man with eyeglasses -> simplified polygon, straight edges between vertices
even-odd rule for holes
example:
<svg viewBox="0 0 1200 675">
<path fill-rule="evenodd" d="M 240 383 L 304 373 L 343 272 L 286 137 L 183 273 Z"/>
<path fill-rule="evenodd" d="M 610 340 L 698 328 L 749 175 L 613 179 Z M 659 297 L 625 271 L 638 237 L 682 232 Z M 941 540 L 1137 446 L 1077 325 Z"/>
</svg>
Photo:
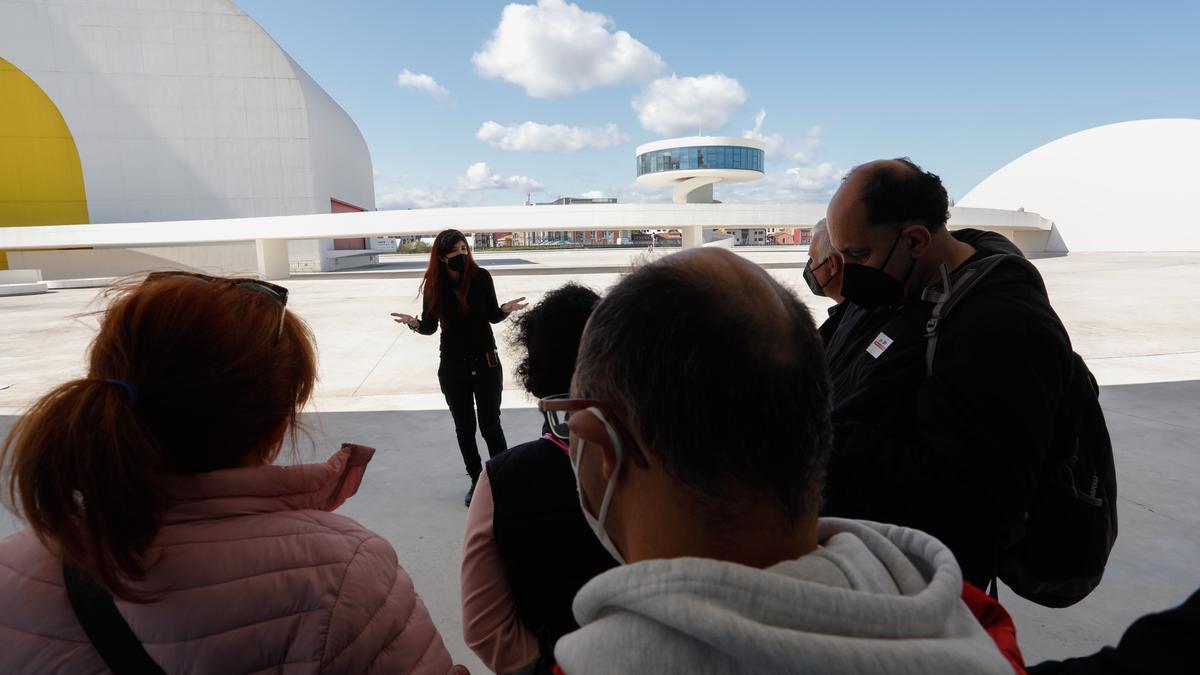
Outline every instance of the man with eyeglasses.
<svg viewBox="0 0 1200 675">
<path fill-rule="evenodd" d="M 763 269 L 722 248 L 679 252 L 636 269 L 612 288 L 590 317 L 581 343 L 570 395 L 539 401 L 552 434 L 567 440 L 583 514 L 602 545 L 622 564 L 592 579 L 575 596 L 573 611 L 581 628 L 560 638 L 553 653 L 564 673 L 903 672 L 1012 673 L 1012 668 L 961 601 L 962 577 L 950 551 L 928 534 L 895 526 L 817 517 L 825 463 L 831 445 L 830 390 L 819 337 L 806 307 Z"/>
<path fill-rule="evenodd" d="M 836 331 L 827 342 L 827 357 L 833 384 L 834 449 L 830 460 L 824 514 L 897 523 L 932 533 L 953 550 L 967 580 L 983 589 L 997 576 L 1004 551 L 1015 542 L 1055 436 L 1055 420 L 1073 358 L 1069 338 L 1049 301 L 1041 277 L 1010 241 L 998 234 L 971 230 L 947 231 L 948 197 L 939 178 L 905 159 L 874 161 L 851 170 L 828 207 L 830 244 L 843 262 L 841 291 L 847 302 Z M 985 259 L 1007 254 L 956 306 L 953 313 L 939 320 L 933 313 L 938 300 L 969 280 L 963 272 Z"/>
</svg>

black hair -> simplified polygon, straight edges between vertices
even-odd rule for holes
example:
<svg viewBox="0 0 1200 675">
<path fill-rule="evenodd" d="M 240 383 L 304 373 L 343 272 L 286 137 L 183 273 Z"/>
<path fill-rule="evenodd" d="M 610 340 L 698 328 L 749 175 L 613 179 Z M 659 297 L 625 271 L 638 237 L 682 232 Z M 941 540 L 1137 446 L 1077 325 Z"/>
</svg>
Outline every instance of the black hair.
<svg viewBox="0 0 1200 675">
<path fill-rule="evenodd" d="M 439 257 L 447 254 L 460 242 L 467 242 L 466 236 L 456 229 L 448 229 L 440 232 L 435 238 L 434 246 L 433 247 Z"/>
<path fill-rule="evenodd" d="M 771 495 L 790 524 L 816 511 L 831 443 L 830 386 L 821 343 L 809 311 L 792 292 L 765 274 L 718 275 L 715 264 L 673 263 L 671 256 L 636 269 L 611 289 L 593 313 L 579 353 L 576 376 L 577 396 L 599 399 L 613 408 L 672 478 L 717 506 L 734 495 Z"/>
<path fill-rule="evenodd" d="M 588 319 L 599 300 L 599 295 L 590 288 L 571 282 L 549 292 L 535 305 L 519 315 L 514 319 L 509 338 L 510 344 L 524 352 L 514 371 L 516 379 L 529 393 L 538 398 L 569 392 L 581 337 Z"/>
<path fill-rule="evenodd" d="M 923 169 L 906 156 L 894 159 L 906 168 L 878 166 L 871 167 L 862 189 L 860 198 L 867 211 L 867 222 L 872 225 L 920 222 L 932 233 L 944 228 L 949 216 L 949 203 L 948 196 L 939 176 Z M 862 166 L 853 168 L 846 178 L 860 170 Z"/>
</svg>

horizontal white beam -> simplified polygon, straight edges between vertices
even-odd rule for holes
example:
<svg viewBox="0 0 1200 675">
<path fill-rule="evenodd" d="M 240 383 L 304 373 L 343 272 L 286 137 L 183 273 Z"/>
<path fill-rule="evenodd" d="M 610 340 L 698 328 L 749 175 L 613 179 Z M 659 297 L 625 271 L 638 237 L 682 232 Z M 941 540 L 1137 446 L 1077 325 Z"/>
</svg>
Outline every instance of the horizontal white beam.
<svg viewBox="0 0 1200 675">
<path fill-rule="evenodd" d="M 650 229 L 689 227 L 809 227 L 826 214 L 825 203 L 784 203 L 690 204 L 656 203 L 652 204 L 582 204 L 560 205 L 444 208 L 206 220 L 15 227 L 0 227 L 0 250 L 131 247 L 268 240 L 324 239 L 397 235 L 428 235 L 450 227 L 473 233 L 497 232 Z M 951 208 L 951 227 L 976 227 L 1021 230 L 1050 230 L 1050 221 L 1034 213 L 991 209 Z"/>
</svg>

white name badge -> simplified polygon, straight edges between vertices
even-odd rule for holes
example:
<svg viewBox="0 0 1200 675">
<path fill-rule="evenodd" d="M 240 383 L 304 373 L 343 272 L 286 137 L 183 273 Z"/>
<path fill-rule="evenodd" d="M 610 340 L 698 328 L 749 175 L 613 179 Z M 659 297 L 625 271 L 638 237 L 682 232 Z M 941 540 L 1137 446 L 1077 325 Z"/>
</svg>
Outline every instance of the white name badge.
<svg viewBox="0 0 1200 675">
<path fill-rule="evenodd" d="M 893 339 L 881 332 L 871 343 L 866 350 L 873 358 L 877 358 L 893 344 Z"/>
</svg>

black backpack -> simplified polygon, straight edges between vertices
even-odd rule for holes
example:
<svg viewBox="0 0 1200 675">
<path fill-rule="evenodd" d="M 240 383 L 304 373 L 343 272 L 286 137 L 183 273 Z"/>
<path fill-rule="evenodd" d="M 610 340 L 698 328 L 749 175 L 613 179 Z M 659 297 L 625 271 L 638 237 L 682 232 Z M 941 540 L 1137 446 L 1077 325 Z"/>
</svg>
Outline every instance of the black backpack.
<svg viewBox="0 0 1200 675">
<path fill-rule="evenodd" d="M 1086 597 L 1100 581 L 1117 534 L 1117 488 L 1111 441 L 1098 397 L 1100 388 L 1081 357 L 1072 351 L 1071 365 L 1054 426 L 1054 437 L 1022 524 L 1010 535 L 1008 547 L 1002 555 L 997 576 L 1019 595 L 1045 607 L 1067 607 Z M 953 285 L 943 268 L 944 290 L 925 294 L 935 305 L 926 326 L 926 376 L 932 375 L 939 326 L 979 281 L 1000 264 L 1019 264 L 1041 279 L 1033 265 L 1021 255 L 999 253 L 967 265 L 957 271 Z"/>
</svg>

